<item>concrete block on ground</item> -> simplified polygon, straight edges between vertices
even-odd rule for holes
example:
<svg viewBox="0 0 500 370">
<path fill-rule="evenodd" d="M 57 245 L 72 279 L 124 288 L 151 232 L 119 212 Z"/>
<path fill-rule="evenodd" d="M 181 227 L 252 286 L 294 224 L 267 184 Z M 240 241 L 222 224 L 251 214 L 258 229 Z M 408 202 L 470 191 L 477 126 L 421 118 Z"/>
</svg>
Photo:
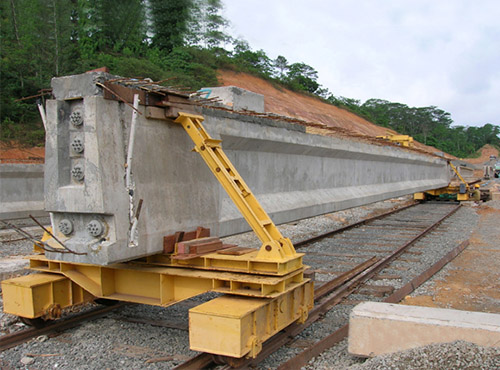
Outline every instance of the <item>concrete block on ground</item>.
<svg viewBox="0 0 500 370">
<path fill-rule="evenodd" d="M 204 88 L 200 91 L 207 93 L 207 98 L 219 98 L 223 104 L 231 108 L 235 111 L 243 111 L 241 110 L 253 111 L 259 113 L 264 113 L 264 96 L 235 86 L 225 86 L 223 87 L 216 87 Z"/>
<path fill-rule="evenodd" d="M 349 337 L 348 352 L 354 355 L 368 357 L 419 347 L 434 343 L 443 343 L 461 340 L 487 347 L 493 347 L 500 346 L 500 315 L 496 314 L 448 309 L 401 305 L 376 302 L 365 302 L 355 306 L 350 315 L 349 326 Z"/>
<path fill-rule="evenodd" d="M 500 200 L 500 192 L 492 192 L 491 195 L 491 200 Z"/>
</svg>

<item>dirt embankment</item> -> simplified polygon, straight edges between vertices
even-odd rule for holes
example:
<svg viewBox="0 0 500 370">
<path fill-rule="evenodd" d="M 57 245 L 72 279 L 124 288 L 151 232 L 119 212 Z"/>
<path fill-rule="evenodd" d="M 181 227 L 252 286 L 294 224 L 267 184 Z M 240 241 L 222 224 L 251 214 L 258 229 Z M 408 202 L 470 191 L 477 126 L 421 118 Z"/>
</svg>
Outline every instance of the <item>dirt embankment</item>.
<svg viewBox="0 0 500 370">
<path fill-rule="evenodd" d="M 380 145 L 386 144 L 374 138 L 378 136 L 397 133 L 392 130 L 378 126 L 348 111 L 326 103 L 317 98 L 288 90 L 263 79 L 248 74 L 231 71 L 219 70 L 219 82 L 225 86 L 237 86 L 261 94 L 265 96 L 265 111 L 276 114 L 300 119 L 308 122 L 323 124 L 335 130 L 329 131 L 318 128 L 308 128 L 309 133 L 350 136 L 367 139 L 373 143 Z M 44 148 L 24 148 L 14 144 L 0 143 L 0 163 L 42 163 L 44 159 Z M 415 149 L 429 153 L 437 153 L 438 149 L 414 142 Z M 455 157 L 445 155 L 450 158 Z"/>
<path fill-rule="evenodd" d="M 45 156 L 45 147 L 23 147 L 16 143 L 12 142 L 8 143 L 0 142 L 0 163 L 43 163 Z"/>
<path fill-rule="evenodd" d="M 480 149 L 480 153 L 481 153 L 480 157 L 476 158 L 466 158 L 465 160 L 470 163 L 475 164 L 480 164 L 480 165 L 484 164 L 490 160 L 490 156 L 493 155 L 499 158 L 499 151 L 491 145 L 487 144 Z"/>
<path fill-rule="evenodd" d="M 248 74 L 239 72 L 220 70 L 218 75 L 220 83 L 225 86 L 235 86 L 264 95 L 265 99 L 265 111 L 285 116 L 293 117 L 314 123 L 321 123 L 331 127 L 349 131 L 354 135 L 365 135 L 373 138 L 379 136 L 397 133 L 394 131 L 374 124 L 348 111 L 324 102 L 317 98 L 300 93 L 291 91 L 273 84 L 270 82 Z M 430 153 L 441 152 L 437 149 L 414 141 L 414 148 Z M 450 158 L 455 158 L 448 155 L 446 156 Z M 317 133 L 312 130 L 311 133 Z"/>
</svg>

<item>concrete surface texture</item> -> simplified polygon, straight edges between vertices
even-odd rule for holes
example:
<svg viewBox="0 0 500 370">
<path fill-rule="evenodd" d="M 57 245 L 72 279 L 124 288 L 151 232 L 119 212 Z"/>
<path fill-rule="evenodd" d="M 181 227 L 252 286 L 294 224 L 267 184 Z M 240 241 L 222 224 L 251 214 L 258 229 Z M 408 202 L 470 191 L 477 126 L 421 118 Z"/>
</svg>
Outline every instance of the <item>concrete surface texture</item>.
<svg viewBox="0 0 500 370">
<path fill-rule="evenodd" d="M 203 96 L 208 99 L 219 98 L 221 103 L 226 106 L 229 107 L 235 111 L 251 111 L 259 113 L 264 113 L 264 96 L 235 86 L 225 86 L 223 87 L 210 87 L 201 89 L 200 92 L 204 94 Z"/>
<path fill-rule="evenodd" d="M 370 357 L 427 345 L 434 343 L 443 343 L 462 340 L 484 346 L 498 346 L 500 342 L 500 315 L 496 314 L 447 309 L 400 305 L 377 302 L 365 302 L 356 306 L 351 312 L 349 322 L 348 352 L 354 355 Z"/>
<path fill-rule="evenodd" d="M 181 126 L 170 121 L 147 119 L 143 113 L 138 119 L 131 170 L 135 188 L 131 197 L 125 185 L 125 166 L 131 126 L 132 109 L 124 103 L 104 99 L 94 88 L 94 81 L 106 78 L 105 74 L 86 74 L 53 79 L 53 88 L 57 99 L 47 102 L 47 126 L 45 188 L 47 210 L 54 213 L 54 227 L 67 246 L 86 255 L 48 253 L 49 258 L 98 264 L 106 264 L 161 252 L 163 236 L 182 230 L 186 231 L 202 226 L 211 228 L 213 235 L 225 236 L 249 230 L 248 226 L 197 153 L 191 151 L 193 145 Z M 277 224 L 447 185 L 450 179 L 450 172 L 444 160 L 395 147 L 376 146 L 351 140 L 306 134 L 303 126 L 203 107 L 204 125 L 213 138 L 222 140 L 222 147 L 265 209 Z M 143 204 L 136 235 L 130 235 L 131 216 L 142 198 Z M 137 247 L 129 247 L 132 238 L 137 239 Z M 144 113 L 145 107 L 141 105 L 138 110 Z"/>
<path fill-rule="evenodd" d="M 22 217 L 30 213 L 34 215 L 41 214 L 44 209 L 44 164 L 0 164 L 0 218 L 5 219 L 5 218 Z"/>
</svg>

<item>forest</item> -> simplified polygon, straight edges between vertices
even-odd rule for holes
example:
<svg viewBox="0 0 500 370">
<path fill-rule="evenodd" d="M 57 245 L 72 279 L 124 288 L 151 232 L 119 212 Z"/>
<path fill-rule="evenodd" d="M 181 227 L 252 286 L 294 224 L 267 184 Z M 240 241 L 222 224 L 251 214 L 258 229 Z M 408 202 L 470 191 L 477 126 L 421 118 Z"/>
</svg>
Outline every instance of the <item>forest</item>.
<svg viewBox="0 0 500 370">
<path fill-rule="evenodd" d="M 52 77 L 81 73 L 98 67 L 107 66 L 112 74 L 130 77 L 148 77 L 156 81 L 167 80 L 169 85 L 188 87 L 196 91 L 203 86 L 217 86 L 217 70 L 224 69 L 247 72 L 268 80 L 277 85 L 312 95 L 326 102 L 353 112 L 376 124 L 413 136 L 417 140 L 459 157 L 471 156 L 485 144 L 500 146 L 500 127 L 488 123 L 480 127 L 454 126 L 450 114 L 434 106 L 417 108 L 379 99 L 370 99 L 365 102 L 336 95 L 318 82 L 318 72 L 311 66 L 299 61 L 289 62 L 284 55 L 271 60 L 264 50 L 253 50 L 246 40 L 232 37 L 228 32 L 230 21 L 223 16 L 223 0 L 0 0 L 0 55 L 1 59 L 0 80 L 0 141 L 15 141 L 28 145 L 42 145 L 44 138 L 44 132 L 36 105 L 36 99 L 45 99 Z"/>
</svg>

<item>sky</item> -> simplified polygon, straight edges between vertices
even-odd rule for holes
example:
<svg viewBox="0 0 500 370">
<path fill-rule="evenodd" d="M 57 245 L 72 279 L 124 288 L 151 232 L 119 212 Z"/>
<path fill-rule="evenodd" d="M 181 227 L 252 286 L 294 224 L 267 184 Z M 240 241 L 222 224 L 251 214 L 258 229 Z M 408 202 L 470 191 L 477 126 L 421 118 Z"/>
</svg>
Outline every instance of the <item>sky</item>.
<svg viewBox="0 0 500 370">
<path fill-rule="evenodd" d="M 248 41 L 253 50 L 263 49 L 272 60 L 282 54 L 290 63 L 303 62 L 318 70 L 320 84 L 328 88 L 333 95 L 357 99 L 363 102 L 372 97 L 406 104 L 412 107 L 435 106 L 450 113 L 455 125 L 480 126 L 489 123 L 500 126 L 500 0 L 255 0 L 224 0 L 224 15 L 232 23 L 227 33 Z"/>
</svg>

